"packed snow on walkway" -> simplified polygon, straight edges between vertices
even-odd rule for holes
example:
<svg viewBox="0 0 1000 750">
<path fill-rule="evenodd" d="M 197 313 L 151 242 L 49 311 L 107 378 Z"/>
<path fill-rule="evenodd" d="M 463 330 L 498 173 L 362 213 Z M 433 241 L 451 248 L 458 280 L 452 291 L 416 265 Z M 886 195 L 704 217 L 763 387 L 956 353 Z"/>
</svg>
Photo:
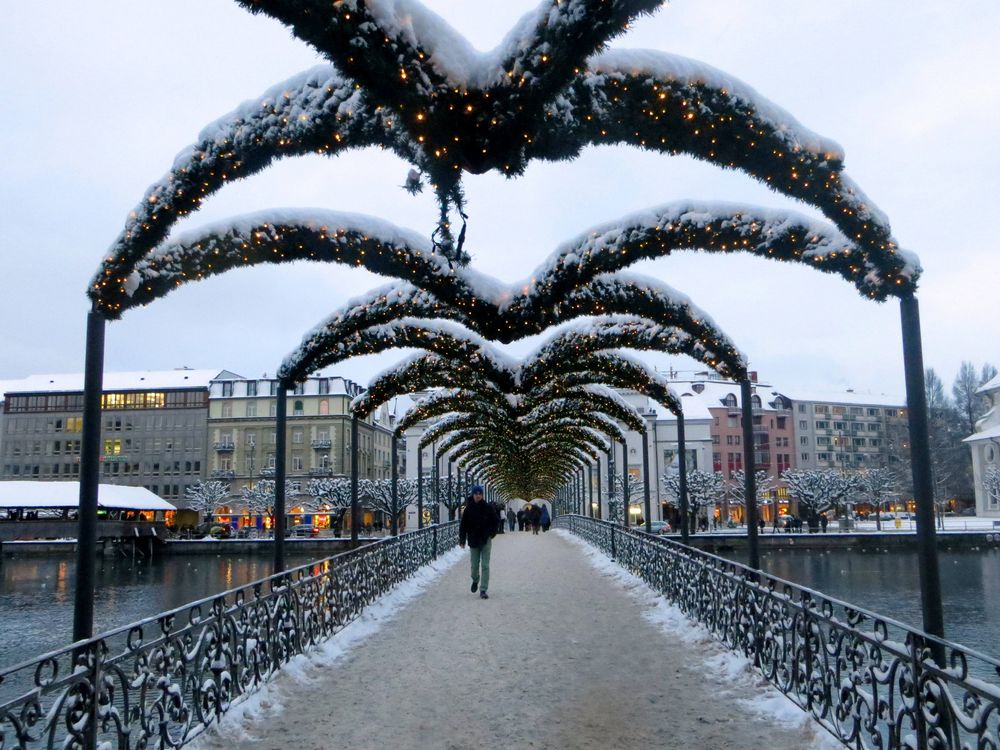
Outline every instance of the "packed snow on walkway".
<svg viewBox="0 0 1000 750">
<path fill-rule="evenodd" d="M 368 639 L 396 617 L 403 607 L 420 595 L 446 571 L 464 557 L 462 549 L 454 548 L 420 569 L 411 577 L 364 610 L 359 617 L 313 651 L 293 657 L 264 687 L 228 712 L 220 722 L 187 746 L 193 750 L 224 747 L 229 748 L 237 747 L 236 743 L 256 740 L 255 734 L 263 727 L 261 719 L 272 719 L 284 713 L 286 708 L 296 710 L 298 706 L 286 704 L 290 690 L 295 687 L 308 686 L 330 677 L 328 670 L 349 655 L 353 649 Z"/>
<path fill-rule="evenodd" d="M 841 746 L 806 713 L 754 671 L 750 659 L 727 649 L 715 639 L 707 629 L 689 618 L 676 606 L 670 603 L 637 576 L 625 570 L 599 550 L 570 532 L 557 528 L 557 533 L 581 548 L 590 564 L 603 575 L 623 586 L 642 607 L 644 617 L 659 628 L 669 637 L 671 645 L 684 644 L 690 653 L 701 655 L 706 673 L 723 677 L 728 682 L 735 682 L 753 691 L 753 697 L 737 699 L 737 704 L 746 711 L 788 727 L 805 729 L 813 733 L 815 750 L 842 750 Z M 719 698 L 725 698 L 728 691 L 723 689 Z"/>
</svg>

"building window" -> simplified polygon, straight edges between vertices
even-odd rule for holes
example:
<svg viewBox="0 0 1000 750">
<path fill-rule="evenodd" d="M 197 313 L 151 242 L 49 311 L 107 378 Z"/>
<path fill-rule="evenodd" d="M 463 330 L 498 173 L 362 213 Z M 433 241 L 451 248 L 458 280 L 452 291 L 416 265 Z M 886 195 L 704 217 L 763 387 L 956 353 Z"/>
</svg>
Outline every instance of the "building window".
<svg viewBox="0 0 1000 750">
<path fill-rule="evenodd" d="M 233 397 L 233 387 L 234 385 L 232 381 L 227 381 L 222 383 L 222 397 Z"/>
<path fill-rule="evenodd" d="M 302 444 L 303 440 L 303 432 L 300 430 L 294 430 L 292 434 L 292 444 Z"/>
<path fill-rule="evenodd" d="M 804 462 L 809 460 L 809 453 L 800 453 L 800 457 L 803 462 L 804 460 Z"/>
<path fill-rule="evenodd" d="M 304 412 L 304 408 L 303 401 L 299 400 L 295 400 L 293 407 L 293 416 L 303 416 Z"/>
<path fill-rule="evenodd" d="M 839 422 L 839 421 L 833 423 L 833 428 L 836 430 L 845 430 L 846 428 L 846 423 L 844 422 Z"/>
<path fill-rule="evenodd" d="M 251 401 L 246 404 L 246 417 L 257 417 L 257 402 Z"/>
<path fill-rule="evenodd" d="M 223 403 L 221 409 L 221 418 L 232 418 L 232 403 Z"/>
<path fill-rule="evenodd" d="M 727 394 L 723 401 L 723 404 L 728 407 L 737 407 L 737 400 L 734 394 Z"/>
<path fill-rule="evenodd" d="M 304 395 L 304 383 L 296 383 L 293 388 L 293 395 Z"/>
<path fill-rule="evenodd" d="M 716 434 L 717 435 L 712 435 L 712 442 L 715 446 L 716 445 L 720 444 L 720 436 Z"/>
<path fill-rule="evenodd" d="M 245 434 L 245 444 L 249 447 L 255 446 L 256 442 L 256 433 L 252 431 L 247 431 Z"/>
<path fill-rule="evenodd" d="M 257 395 L 257 381 L 247 381 L 246 386 L 247 397 L 253 397 Z"/>
<path fill-rule="evenodd" d="M 319 415 L 329 415 L 329 399 L 322 399 L 319 404 Z"/>
<path fill-rule="evenodd" d="M 292 471 L 303 471 L 303 459 L 301 455 L 292 455 Z"/>
<path fill-rule="evenodd" d="M 321 378 L 318 385 L 319 387 L 319 394 L 325 395 L 330 393 L 330 383 L 328 378 Z"/>
</svg>

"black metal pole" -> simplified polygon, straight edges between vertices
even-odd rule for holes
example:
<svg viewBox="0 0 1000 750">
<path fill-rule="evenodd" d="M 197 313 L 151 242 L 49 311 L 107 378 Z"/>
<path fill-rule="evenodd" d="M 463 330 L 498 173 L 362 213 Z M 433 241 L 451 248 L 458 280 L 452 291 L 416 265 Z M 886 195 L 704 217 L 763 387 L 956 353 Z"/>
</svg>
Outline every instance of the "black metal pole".
<svg viewBox="0 0 1000 750">
<path fill-rule="evenodd" d="M 937 553 L 927 409 L 918 300 L 910 295 L 900 300 L 905 376 L 907 396 L 907 412 L 910 441 L 911 465 L 916 510 L 919 575 L 924 631 L 940 638 L 944 638 L 944 632 L 939 565 Z"/>
<path fill-rule="evenodd" d="M 361 523 L 358 491 L 359 455 L 359 421 L 357 415 L 352 414 L 351 423 L 351 445 L 352 449 L 351 458 L 351 537 L 352 547 L 357 545 Z"/>
<path fill-rule="evenodd" d="M 594 518 L 594 493 L 593 472 L 594 468 L 593 464 L 588 464 L 587 471 L 588 493 L 587 492 L 588 517 L 592 519 Z"/>
<path fill-rule="evenodd" d="M 285 483 L 286 471 L 287 423 L 287 400 L 288 390 L 285 384 L 279 383 L 277 390 L 276 419 L 276 427 L 274 503 L 273 511 L 274 517 L 274 527 L 273 568 L 275 574 L 285 571 L 284 547 L 285 543 L 286 513 Z"/>
<path fill-rule="evenodd" d="M 456 504 L 454 501 L 454 496 L 452 492 L 452 460 L 449 456 L 447 463 L 447 482 L 446 495 L 448 504 L 449 522 L 455 519 Z"/>
<path fill-rule="evenodd" d="M 677 414 L 678 459 L 678 466 L 680 474 L 679 481 L 679 508 L 681 516 L 681 536 L 683 544 L 688 544 L 690 534 L 688 513 L 689 509 L 687 479 L 685 426 L 683 414 Z"/>
<path fill-rule="evenodd" d="M 756 470 L 752 402 L 752 388 L 750 379 L 746 378 L 740 382 L 741 389 L 744 453 L 744 472 L 745 480 L 744 489 L 745 515 L 748 528 L 747 532 L 749 549 L 748 566 L 754 569 L 760 569 L 756 498 L 755 475 Z"/>
<path fill-rule="evenodd" d="M 433 503 L 432 520 L 436 523 L 439 516 L 440 500 L 440 459 L 436 451 L 436 443 L 432 443 L 432 459 L 433 463 L 432 472 L 432 491 Z"/>
<path fill-rule="evenodd" d="M 647 533 L 652 533 L 650 482 L 648 444 L 649 435 L 646 433 L 640 433 L 642 440 L 643 473 L 644 487 L 644 499 L 645 529 Z"/>
<path fill-rule="evenodd" d="M 87 316 L 85 351 L 84 406 L 81 442 L 76 579 L 73 622 L 73 641 L 90 638 L 93 634 L 93 621 L 96 561 L 98 495 L 100 473 L 101 411 L 106 321 L 97 311 L 91 310 Z M 96 723 L 96 717 L 91 716 L 91 723 Z"/>
<path fill-rule="evenodd" d="M 628 455 L 627 438 L 622 443 L 622 483 L 623 505 L 623 527 L 629 527 L 630 493 L 628 471 Z"/>
<path fill-rule="evenodd" d="M 399 501 L 398 494 L 398 439 L 394 432 L 391 438 L 391 459 L 392 463 L 391 472 L 391 482 L 392 504 L 393 512 L 390 521 L 390 530 L 392 536 L 398 536 L 398 530 Z"/>
<path fill-rule="evenodd" d="M 423 446 L 418 438 L 417 449 L 417 501 L 418 515 L 417 528 L 422 530 L 423 526 L 423 467 L 422 462 Z"/>
<path fill-rule="evenodd" d="M 609 509 L 609 521 L 613 522 L 613 517 L 611 516 L 610 501 L 615 491 L 614 488 L 614 446 L 613 439 L 611 439 L 609 448 L 607 454 L 607 477 L 608 483 L 607 494 Z"/>
</svg>

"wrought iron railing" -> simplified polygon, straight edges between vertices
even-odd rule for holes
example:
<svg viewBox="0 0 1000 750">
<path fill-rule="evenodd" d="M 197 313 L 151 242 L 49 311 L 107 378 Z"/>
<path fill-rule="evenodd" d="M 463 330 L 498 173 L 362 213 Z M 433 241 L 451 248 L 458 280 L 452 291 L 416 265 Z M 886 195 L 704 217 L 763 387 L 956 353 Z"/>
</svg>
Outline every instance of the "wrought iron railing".
<svg viewBox="0 0 1000 750">
<path fill-rule="evenodd" d="M 389 538 L 198 601 L 0 671 L 0 749 L 71 748 L 119 750 L 181 747 L 260 687 L 292 657 L 308 651 L 358 617 L 364 607 L 458 542 L 458 522 L 451 522 Z"/>
<path fill-rule="evenodd" d="M 560 516 L 556 522 L 608 554 L 706 628 L 726 646 L 748 657 L 756 670 L 848 747 L 884 750 L 899 748 L 971 749 L 1000 748 L 1000 661 L 991 657 L 793 583 L 669 540 L 581 516 Z"/>
</svg>

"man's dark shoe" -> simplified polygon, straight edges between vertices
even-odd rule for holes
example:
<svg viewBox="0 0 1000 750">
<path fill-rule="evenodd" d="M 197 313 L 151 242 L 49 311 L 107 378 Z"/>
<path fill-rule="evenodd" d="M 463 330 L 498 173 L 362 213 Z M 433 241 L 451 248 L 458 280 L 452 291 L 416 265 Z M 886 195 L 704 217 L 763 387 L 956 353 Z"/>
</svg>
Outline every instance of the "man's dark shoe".
<svg viewBox="0 0 1000 750">
<path fill-rule="evenodd" d="M 478 582 L 477 580 L 473 580 L 471 587 L 471 592 L 474 593 L 478 590 Z"/>
<path fill-rule="evenodd" d="M 480 598 L 483 599 L 488 599 L 489 597 L 486 591 L 485 590 L 481 592 L 480 593 Z"/>
</svg>

